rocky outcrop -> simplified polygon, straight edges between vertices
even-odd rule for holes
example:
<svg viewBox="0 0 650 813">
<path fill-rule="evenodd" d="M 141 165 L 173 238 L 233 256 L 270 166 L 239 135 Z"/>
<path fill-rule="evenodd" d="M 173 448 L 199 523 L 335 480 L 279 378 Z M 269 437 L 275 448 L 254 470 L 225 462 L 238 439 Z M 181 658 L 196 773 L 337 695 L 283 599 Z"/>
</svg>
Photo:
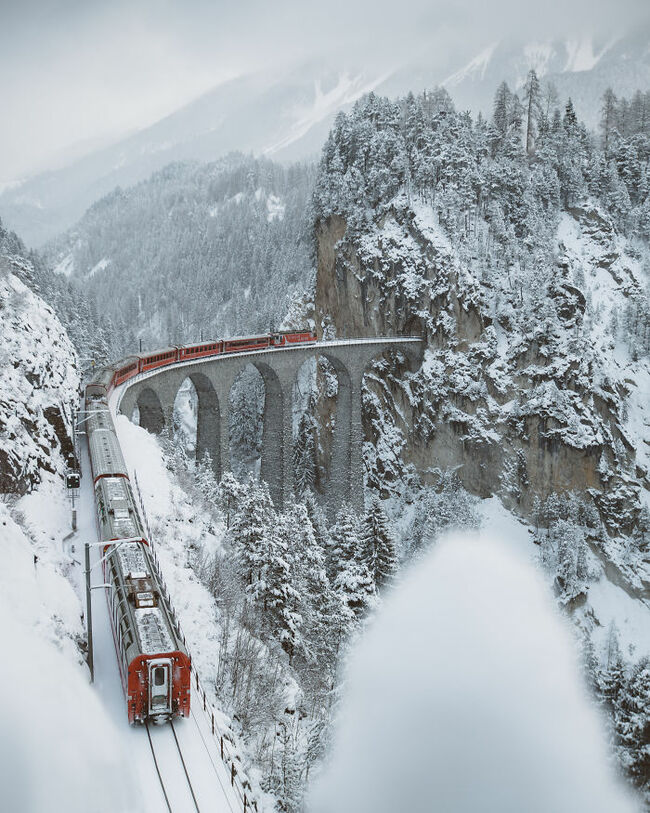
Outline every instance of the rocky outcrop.
<svg viewBox="0 0 650 813">
<path fill-rule="evenodd" d="M 639 441 L 626 430 L 627 411 L 625 375 L 603 333 L 594 317 L 596 292 L 606 289 L 622 308 L 634 274 L 634 262 L 611 229 L 603 238 L 603 215 L 577 209 L 560 223 L 553 283 L 543 307 L 548 311 L 527 323 L 518 310 L 516 293 L 504 293 L 503 279 L 491 279 L 472 257 L 461 258 L 437 223 L 432 207 L 400 197 L 381 219 L 349 234 L 342 216 L 332 216 L 317 223 L 318 272 L 315 305 L 317 327 L 322 333 L 343 336 L 425 334 L 428 347 L 422 368 L 414 374 L 379 361 L 366 379 L 364 419 L 367 440 L 366 463 L 370 482 L 387 492 L 413 466 L 425 481 L 441 470 L 455 469 L 467 489 L 483 497 L 498 494 L 506 504 L 528 515 L 536 498 L 543 500 L 551 493 L 576 492 L 593 499 L 611 531 L 631 532 L 639 515 L 639 491 L 645 477 L 635 453 Z M 584 251 L 595 255 L 585 263 Z M 595 243 L 594 228 L 602 244 Z"/>
<path fill-rule="evenodd" d="M 13 255 L 0 256 L 0 492 L 23 493 L 30 490 L 40 479 L 42 471 L 61 471 L 68 456 L 73 450 L 73 411 L 77 403 L 80 383 L 77 368 L 77 356 L 65 330 L 50 307 L 28 287 L 31 271 L 29 263 Z"/>
</svg>

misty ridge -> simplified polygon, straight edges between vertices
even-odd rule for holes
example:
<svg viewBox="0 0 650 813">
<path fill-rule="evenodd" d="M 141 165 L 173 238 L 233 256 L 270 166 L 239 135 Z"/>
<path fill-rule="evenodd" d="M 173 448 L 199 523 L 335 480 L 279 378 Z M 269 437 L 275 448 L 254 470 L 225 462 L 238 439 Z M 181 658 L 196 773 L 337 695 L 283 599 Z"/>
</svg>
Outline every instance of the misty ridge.
<svg viewBox="0 0 650 813">
<path fill-rule="evenodd" d="M 58 708 L 38 721 L 26 694 L 46 691 L 38 669 L 25 678 L 24 716 L 0 708 L 0 751 L 17 767 L 7 789 L 18 810 L 40 813 L 54 794 L 81 812 L 91 793 L 102 810 L 158 811 L 159 784 L 126 722 L 116 715 L 109 688 L 89 689 L 82 572 L 70 551 L 65 475 L 76 448 L 74 421 L 81 387 L 134 353 L 238 336 L 314 331 L 318 340 L 419 336 L 423 353 L 416 369 L 401 351 L 388 350 L 368 364 L 357 386 L 363 475 L 342 504 L 328 503 L 348 391 L 344 372 L 323 351 L 304 362 L 285 391 L 275 391 L 254 358 L 214 407 L 198 363 L 166 402 L 161 432 L 152 430 L 139 404 L 113 419 L 197 672 L 192 708 L 214 708 L 240 784 L 258 813 L 392 813 L 398 811 L 650 811 L 650 17 L 645 3 L 498 4 L 390 2 L 249 4 L 242 8 L 201 0 L 102 4 L 32 0 L 0 10 L 3 112 L 12 126 L 0 129 L 0 513 L 10 565 L 0 577 L 0 601 L 22 668 L 44 661 L 66 686 Z M 291 466 L 287 500 L 273 499 L 260 472 L 268 435 L 267 408 L 274 397 L 286 405 Z M 76 763 L 43 770 L 32 758 L 65 733 L 75 742 Z M 205 449 L 207 402 L 229 440 L 223 470 Z M 81 527 L 94 524 L 93 490 L 82 470 Z M 185 752 L 188 774 L 217 787 L 195 758 L 198 739 Z"/>
</svg>

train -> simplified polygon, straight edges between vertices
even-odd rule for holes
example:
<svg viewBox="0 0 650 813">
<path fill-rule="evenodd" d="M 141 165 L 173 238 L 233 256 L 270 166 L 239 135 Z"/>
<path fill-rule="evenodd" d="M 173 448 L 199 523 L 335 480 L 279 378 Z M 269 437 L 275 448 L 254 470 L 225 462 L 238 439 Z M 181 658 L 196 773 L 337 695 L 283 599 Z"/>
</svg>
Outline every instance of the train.
<svg viewBox="0 0 650 813">
<path fill-rule="evenodd" d="M 101 545 L 104 582 L 111 587 L 106 591 L 111 625 L 129 722 L 161 724 L 179 716 L 189 717 L 190 710 L 191 663 L 160 578 L 119 443 L 106 397 L 90 384 L 86 389 L 85 407 L 87 432 L 99 538 Z"/>
<path fill-rule="evenodd" d="M 196 344 L 181 346 L 176 345 L 145 353 L 137 353 L 123 359 L 114 367 L 107 368 L 95 379 L 95 390 L 106 393 L 123 384 L 131 378 L 139 374 L 170 365 L 226 354 L 284 348 L 295 345 L 315 342 L 318 339 L 314 330 L 276 332 L 258 336 L 240 337 L 223 340 L 210 340 Z"/>
<path fill-rule="evenodd" d="M 169 365 L 225 354 L 277 348 L 316 342 L 315 331 L 287 331 L 257 336 L 207 341 L 185 346 L 173 346 L 150 352 L 135 354 L 98 371 L 85 390 L 86 425 L 95 499 L 97 526 L 103 557 L 103 567 L 111 625 L 129 721 L 133 724 L 163 723 L 178 716 L 188 717 L 190 713 L 191 662 L 162 583 L 118 440 L 108 403 L 110 392 L 138 374 Z"/>
</svg>

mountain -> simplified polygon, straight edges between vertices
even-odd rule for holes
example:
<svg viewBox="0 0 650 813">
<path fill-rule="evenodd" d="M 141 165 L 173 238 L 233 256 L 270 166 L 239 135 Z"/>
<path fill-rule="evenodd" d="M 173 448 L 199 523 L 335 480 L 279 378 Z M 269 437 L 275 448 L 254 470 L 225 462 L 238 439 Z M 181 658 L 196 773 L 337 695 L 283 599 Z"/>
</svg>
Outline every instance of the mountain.
<svg viewBox="0 0 650 813">
<path fill-rule="evenodd" d="M 37 175 L 20 184 L 7 187 L 0 195 L 0 214 L 9 226 L 20 233 L 29 245 L 38 246 L 67 229 L 80 218 L 90 205 L 118 186 L 131 186 L 172 162 L 192 160 L 213 161 L 233 151 L 249 152 L 281 159 L 297 160 L 318 154 L 337 110 L 350 106 L 356 99 L 376 86 L 381 77 L 367 75 L 362 71 L 333 71 L 319 63 L 281 74 L 257 74 L 236 79 L 219 86 L 148 128 L 106 148 L 88 155 L 62 169 Z"/>
<path fill-rule="evenodd" d="M 38 246 L 70 227 L 92 203 L 118 186 L 131 186 L 172 161 L 213 161 L 234 150 L 269 156 L 279 160 L 295 161 L 318 154 L 338 110 L 348 110 L 355 100 L 371 90 L 392 97 L 444 85 L 451 93 L 458 109 L 489 112 L 496 87 L 504 78 L 514 90 L 521 87 L 530 66 L 555 83 L 562 99 L 571 94 L 578 112 L 591 127 L 596 124 L 602 91 L 610 84 L 616 93 L 630 96 L 634 90 L 650 88 L 649 31 L 640 31 L 615 41 L 513 42 L 488 43 L 466 64 L 450 64 L 445 71 L 432 67 L 431 58 L 416 58 L 397 69 L 387 63 L 385 71 L 315 60 L 286 71 L 243 76 L 218 86 L 157 123 L 59 169 L 40 174 L 0 191 L 0 214 L 9 227 L 19 232 L 30 246 Z"/>
<path fill-rule="evenodd" d="M 522 91 L 529 69 L 534 68 L 539 78 L 555 84 L 561 103 L 570 96 L 578 114 L 589 128 L 595 128 L 598 122 L 602 95 L 610 85 L 618 95 L 631 96 L 637 90 L 646 91 L 650 86 L 650 31 L 642 30 L 626 37 L 601 40 L 590 39 L 517 43 L 509 42 L 496 42 L 489 45 L 459 70 L 446 77 L 441 83 L 450 92 L 458 108 L 491 114 L 494 90 L 501 81 L 507 81 L 513 91 Z"/>
<path fill-rule="evenodd" d="M 75 227 L 66 232 L 44 250 L 47 261 L 76 288 L 85 291 L 97 312 L 110 322 L 114 358 L 134 351 L 140 338 L 146 347 L 198 340 L 200 336 L 223 336 L 246 332 L 264 332 L 281 322 L 295 301 L 302 300 L 313 279 L 310 208 L 315 169 L 300 164 L 286 167 L 268 160 L 234 153 L 215 163 L 174 163 L 127 190 L 116 190 L 93 205 Z M 117 287 L 121 297 L 112 296 Z"/>
</svg>

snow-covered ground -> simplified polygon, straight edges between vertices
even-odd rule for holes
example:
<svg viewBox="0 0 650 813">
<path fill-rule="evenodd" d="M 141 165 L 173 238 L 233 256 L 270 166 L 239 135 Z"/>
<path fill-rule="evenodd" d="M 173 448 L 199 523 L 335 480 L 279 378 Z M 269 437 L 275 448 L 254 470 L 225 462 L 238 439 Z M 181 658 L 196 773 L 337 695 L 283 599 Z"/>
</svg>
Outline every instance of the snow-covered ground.
<svg viewBox="0 0 650 813">
<path fill-rule="evenodd" d="M 343 697 L 330 760 L 312 793 L 311 813 L 382 813 L 440 811 L 447 813 L 568 813 L 579 810 L 594 813 L 630 813 L 637 807 L 615 778 L 609 758 L 603 723 L 585 692 L 569 626 L 557 609 L 550 590 L 534 567 L 515 552 L 517 546 L 483 534 L 456 535 L 434 546 L 387 599 L 354 650 L 342 689 Z M 492 504 L 487 511 L 503 530 L 504 520 Z"/>
<path fill-rule="evenodd" d="M 88 671 L 82 663 L 77 642 L 85 637 L 81 618 L 82 604 L 64 573 L 72 565 L 70 548 L 63 540 L 69 532 L 69 510 L 59 478 L 46 475 L 40 489 L 19 501 L 13 514 L 22 520 L 19 527 L 4 503 L 0 502 L 0 535 L 2 539 L 3 565 L 0 571 L 0 627 L 5 655 L 0 673 L 0 784 L 2 788 L 2 809 L 10 813 L 54 813 L 64 810 L 70 813 L 141 811 L 136 779 L 120 743 L 119 733 L 101 698 L 88 685 Z"/>
<path fill-rule="evenodd" d="M 650 607 L 647 601 L 631 595 L 622 587 L 610 580 L 605 568 L 593 557 L 591 563 L 595 575 L 594 581 L 588 586 L 586 607 L 580 610 L 589 625 L 591 638 L 599 655 L 605 651 L 609 634 L 613 627 L 617 631 L 619 644 L 624 655 L 633 661 L 650 656 Z M 534 542 L 534 536 L 531 528 L 502 506 L 498 498 L 494 497 L 480 502 L 482 532 L 486 537 L 500 540 L 512 553 L 534 564 L 539 564 L 540 549 Z"/>
</svg>

